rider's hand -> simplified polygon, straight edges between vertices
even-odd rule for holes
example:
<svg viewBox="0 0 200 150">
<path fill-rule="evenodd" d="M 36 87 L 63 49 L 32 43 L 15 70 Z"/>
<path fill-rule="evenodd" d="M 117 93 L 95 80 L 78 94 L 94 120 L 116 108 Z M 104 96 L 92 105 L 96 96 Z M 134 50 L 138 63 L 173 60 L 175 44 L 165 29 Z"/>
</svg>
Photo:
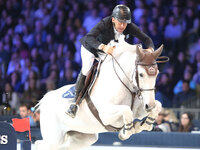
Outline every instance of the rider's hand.
<svg viewBox="0 0 200 150">
<path fill-rule="evenodd" d="M 103 49 L 104 52 L 110 55 L 112 54 L 115 47 L 116 46 L 113 46 L 105 45 Z"/>
</svg>

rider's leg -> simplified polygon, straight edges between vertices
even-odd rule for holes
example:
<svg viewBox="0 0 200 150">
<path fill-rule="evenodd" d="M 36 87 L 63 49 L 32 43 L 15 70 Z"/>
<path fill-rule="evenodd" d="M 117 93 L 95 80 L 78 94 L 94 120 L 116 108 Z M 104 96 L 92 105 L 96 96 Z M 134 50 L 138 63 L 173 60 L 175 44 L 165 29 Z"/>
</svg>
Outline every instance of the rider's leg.
<svg viewBox="0 0 200 150">
<path fill-rule="evenodd" d="M 84 85 L 86 76 L 87 76 L 93 64 L 95 57 L 94 55 L 82 46 L 81 49 L 82 66 L 81 72 L 80 73 L 77 79 L 75 87 L 75 92 L 74 103 L 70 105 L 70 106 L 66 113 L 73 118 L 75 117 L 78 107 L 76 103 L 78 97 Z"/>
</svg>

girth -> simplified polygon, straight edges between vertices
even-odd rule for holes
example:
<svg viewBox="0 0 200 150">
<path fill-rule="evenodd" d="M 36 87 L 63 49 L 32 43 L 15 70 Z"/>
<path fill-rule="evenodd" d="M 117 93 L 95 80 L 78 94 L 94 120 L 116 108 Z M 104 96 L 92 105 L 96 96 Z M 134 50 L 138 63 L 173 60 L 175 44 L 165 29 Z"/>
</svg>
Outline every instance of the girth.
<svg viewBox="0 0 200 150">
<path fill-rule="evenodd" d="M 95 117 L 101 124 L 103 126 L 104 126 L 105 129 L 111 132 L 116 132 L 120 131 L 123 127 L 119 128 L 109 125 L 104 125 L 102 121 L 99 116 L 99 113 L 92 101 L 89 95 L 87 94 L 85 98 L 89 108 L 92 113 Z"/>
</svg>

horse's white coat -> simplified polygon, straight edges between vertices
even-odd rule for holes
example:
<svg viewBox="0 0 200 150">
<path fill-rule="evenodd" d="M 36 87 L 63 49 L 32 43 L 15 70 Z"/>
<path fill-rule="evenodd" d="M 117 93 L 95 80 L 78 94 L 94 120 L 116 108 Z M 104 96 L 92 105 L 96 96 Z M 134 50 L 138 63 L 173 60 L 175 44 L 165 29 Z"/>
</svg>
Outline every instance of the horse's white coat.
<svg viewBox="0 0 200 150">
<path fill-rule="evenodd" d="M 74 120 L 64 113 L 69 106 L 72 100 L 62 98 L 62 94 L 72 87 L 74 85 L 67 85 L 56 90 L 47 93 L 42 99 L 39 104 L 40 114 L 41 112 L 40 119 L 41 131 L 43 139 L 42 141 L 37 141 L 36 144 L 38 150 L 79 150 L 89 146 L 96 142 L 98 138 L 98 133 L 104 132 L 108 132 L 95 118 L 90 111 L 85 100 L 82 101 L 76 116 Z M 119 80 L 115 73 L 113 67 L 112 58 L 109 54 L 103 63 L 102 62 L 100 74 L 91 91 L 91 99 L 98 110 L 100 117 L 105 125 L 112 125 L 116 127 L 130 127 L 129 123 L 133 122 L 135 118 L 141 119 L 147 116 L 154 118 L 156 118 L 161 108 L 161 104 L 157 101 L 155 99 L 154 91 L 146 91 L 142 92 L 142 99 L 135 98 L 133 110 L 130 107 L 132 98 L 130 93 Z M 126 78 L 126 77 L 115 61 L 114 64 L 117 72 L 124 83 L 133 91 L 136 85 L 135 76 L 135 63 L 137 55 L 136 52 L 136 46 L 128 44 L 124 41 L 124 37 L 120 37 L 119 43 L 115 43 L 116 47 L 113 54 L 123 69 L 129 79 Z M 123 128 L 119 133 L 119 137 L 122 139 L 128 139 L 132 134 L 140 132 L 143 130 L 151 130 L 152 126 L 145 123 L 141 126 L 138 121 L 131 130 L 126 130 L 123 133 Z M 146 72 L 142 67 L 138 66 L 139 73 L 143 73 L 144 77 L 139 80 L 142 88 L 154 88 L 156 79 L 156 76 L 148 76 Z M 145 105 L 151 103 L 155 106 L 149 113 L 145 109 Z M 132 81 L 130 84 L 129 80 Z"/>
</svg>

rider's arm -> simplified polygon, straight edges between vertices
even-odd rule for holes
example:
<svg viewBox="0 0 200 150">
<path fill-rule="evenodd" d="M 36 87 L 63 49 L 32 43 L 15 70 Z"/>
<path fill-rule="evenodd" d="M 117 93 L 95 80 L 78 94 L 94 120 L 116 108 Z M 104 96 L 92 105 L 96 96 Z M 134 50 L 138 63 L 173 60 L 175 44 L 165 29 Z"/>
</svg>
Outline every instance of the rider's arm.
<svg viewBox="0 0 200 150">
<path fill-rule="evenodd" d="M 101 44 L 102 44 L 101 42 L 97 40 L 97 37 L 101 34 L 105 32 L 105 24 L 103 20 L 102 20 L 96 25 L 94 25 L 96 26 L 92 28 L 91 31 L 89 31 L 85 37 L 86 43 L 92 47 L 92 48 L 97 49 L 98 49 Z"/>
<path fill-rule="evenodd" d="M 129 24 L 127 26 L 128 33 L 136 37 L 142 41 L 140 42 L 143 42 L 148 49 L 153 50 L 154 50 L 154 45 L 152 39 L 146 34 L 141 30 L 133 23 Z"/>
</svg>

